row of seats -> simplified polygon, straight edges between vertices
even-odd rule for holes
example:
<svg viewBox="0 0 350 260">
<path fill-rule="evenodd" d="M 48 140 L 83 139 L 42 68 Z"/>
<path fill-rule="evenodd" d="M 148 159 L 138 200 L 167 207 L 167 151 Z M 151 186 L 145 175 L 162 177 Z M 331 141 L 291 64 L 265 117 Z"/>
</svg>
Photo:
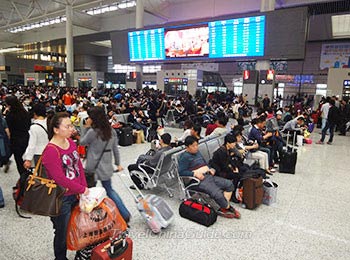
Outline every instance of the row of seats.
<svg viewBox="0 0 350 260">
<path fill-rule="evenodd" d="M 133 171 L 129 174 L 136 175 L 140 181 L 141 180 L 142 184 L 145 189 L 152 189 L 158 187 L 165 189 L 168 193 L 170 197 L 174 197 L 174 192 L 179 191 L 179 196 L 181 199 L 188 198 L 189 194 L 187 190 L 188 188 L 186 184 L 187 180 L 179 176 L 178 171 L 178 160 L 181 154 L 185 152 L 185 146 L 180 146 L 171 149 L 163 153 L 158 162 L 157 166 L 153 168 L 145 164 L 139 164 L 139 169 L 142 171 Z M 199 151 L 207 162 L 212 158 L 214 152 L 223 144 L 224 140 L 224 136 L 220 136 L 218 137 L 213 137 L 201 139 L 199 143 Z M 148 169 L 152 169 L 152 173 L 150 174 Z"/>
</svg>

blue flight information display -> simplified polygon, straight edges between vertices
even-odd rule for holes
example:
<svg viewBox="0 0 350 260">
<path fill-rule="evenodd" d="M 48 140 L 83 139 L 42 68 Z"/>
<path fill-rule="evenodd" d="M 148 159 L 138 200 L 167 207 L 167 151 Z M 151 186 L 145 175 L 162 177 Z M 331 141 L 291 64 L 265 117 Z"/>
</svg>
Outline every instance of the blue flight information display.
<svg viewBox="0 0 350 260">
<path fill-rule="evenodd" d="M 227 20 L 209 22 L 209 58 L 221 58 L 255 56 L 263 56 L 264 54 L 265 21 L 265 16 L 256 16 L 254 17 L 250 17 Z"/>
<path fill-rule="evenodd" d="M 164 36 L 164 28 L 157 28 L 157 29 L 129 32 L 128 35 L 129 53 L 130 57 L 130 61 L 137 61 L 160 60 L 165 60 Z"/>
</svg>

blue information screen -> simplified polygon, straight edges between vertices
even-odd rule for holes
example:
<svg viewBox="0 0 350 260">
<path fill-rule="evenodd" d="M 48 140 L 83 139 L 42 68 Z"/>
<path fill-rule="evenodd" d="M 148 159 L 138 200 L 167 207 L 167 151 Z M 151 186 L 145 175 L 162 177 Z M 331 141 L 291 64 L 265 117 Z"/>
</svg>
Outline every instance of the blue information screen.
<svg viewBox="0 0 350 260">
<path fill-rule="evenodd" d="M 128 35 L 129 53 L 130 57 L 130 61 L 136 61 L 159 60 L 165 60 L 164 41 L 164 28 L 157 28 L 157 29 L 129 32 Z"/>
<path fill-rule="evenodd" d="M 264 46 L 265 24 L 265 16 L 257 16 L 255 17 L 250 17 L 227 20 L 209 22 L 209 58 L 243 57 L 250 56 L 264 56 Z"/>
</svg>

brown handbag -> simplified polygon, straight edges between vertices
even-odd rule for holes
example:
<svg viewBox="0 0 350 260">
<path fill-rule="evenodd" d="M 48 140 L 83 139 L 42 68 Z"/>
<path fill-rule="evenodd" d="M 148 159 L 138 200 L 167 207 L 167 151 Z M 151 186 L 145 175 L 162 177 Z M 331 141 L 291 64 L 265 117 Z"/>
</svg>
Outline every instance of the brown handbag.
<svg viewBox="0 0 350 260">
<path fill-rule="evenodd" d="M 37 215 L 48 216 L 54 217 L 60 215 L 60 212 L 62 204 L 62 199 L 65 193 L 65 189 L 56 184 L 54 180 L 45 178 L 42 177 L 42 155 L 38 161 L 35 168 L 34 173 L 28 176 L 27 182 L 27 186 L 24 195 L 23 201 L 20 208 L 24 210 Z"/>
</svg>

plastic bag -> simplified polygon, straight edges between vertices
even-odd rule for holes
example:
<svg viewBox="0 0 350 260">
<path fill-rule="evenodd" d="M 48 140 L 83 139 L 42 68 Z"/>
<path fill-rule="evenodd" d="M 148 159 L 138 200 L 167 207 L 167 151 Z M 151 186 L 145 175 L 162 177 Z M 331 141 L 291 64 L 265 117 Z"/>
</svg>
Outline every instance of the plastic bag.
<svg viewBox="0 0 350 260">
<path fill-rule="evenodd" d="M 72 250 L 80 250 L 88 246 L 118 235 L 127 229 L 127 225 L 115 204 L 111 199 L 105 198 L 98 207 L 94 208 L 92 212 L 88 214 L 81 211 L 78 204 L 72 211 L 67 230 L 67 249 Z"/>
<path fill-rule="evenodd" d="M 89 188 L 89 194 L 87 195 L 81 195 L 79 202 L 79 206 L 82 212 L 89 213 L 103 201 L 103 199 L 107 197 L 105 189 L 102 187 L 91 187 L 93 188 Z"/>
</svg>

